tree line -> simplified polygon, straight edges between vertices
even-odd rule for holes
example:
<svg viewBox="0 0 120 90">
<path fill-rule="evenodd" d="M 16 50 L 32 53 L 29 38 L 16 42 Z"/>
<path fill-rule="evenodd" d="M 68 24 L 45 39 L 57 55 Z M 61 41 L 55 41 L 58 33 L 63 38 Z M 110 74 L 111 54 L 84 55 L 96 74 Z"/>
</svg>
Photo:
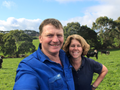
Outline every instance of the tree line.
<svg viewBox="0 0 120 90">
<path fill-rule="evenodd" d="M 25 34 L 23 30 L 10 30 L 12 31 L 8 31 L 10 32 L 5 34 L 4 33 L 0 33 L 0 53 L 1 51 L 4 55 L 5 57 L 7 55 L 13 57 L 11 56 L 19 57 L 19 54 L 24 54 L 30 52 L 31 53 L 35 51 L 35 47 L 32 42 L 33 40 L 33 38 L 27 34 Z"/>
<path fill-rule="evenodd" d="M 90 45 L 92 50 L 93 49 L 98 49 L 115 48 L 120 48 L 120 17 L 116 20 L 111 19 L 106 16 L 102 17 L 100 17 L 95 20 L 96 21 L 92 23 L 92 28 L 87 27 L 87 25 L 82 25 L 81 27 L 80 23 L 76 22 L 67 23 L 67 25 L 63 27 L 64 31 L 64 41 L 70 35 L 74 34 L 78 34 L 85 38 L 85 39 Z M 32 52 L 31 53 L 35 51 L 35 47 L 32 42 L 34 38 L 33 37 L 37 35 L 39 35 L 39 33 L 35 34 L 37 33 L 35 31 L 31 31 L 33 32 L 32 34 L 28 32 L 32 32 L 29 30 L 12 30 L 8 32 L 10 33 L 0 33 L 0 52 L 2 52 L 5 56 L 7 55 L 9 56 L 14 55 L 19 56 L 19 54 L 24 54 L 30 52 Z"/>
<path fill-rule="evenodd" d="M 114 48 L 120 48 L 120 18 L 119 16 L 117 20 L 112 20 L 114 19 L 109 18 L 106 16 L 103 17 L 100 17 L 95 20 L 96 21 L 92 23 L 92 28 L 87 27 L 87 25 L 82 25 L 82 26 L 77 22 L 72 22 L 67 24 L 67 26 L 64 26 L 65 39 L 65 41 L 67 37 L 72 34 L 78 34 L 85 38 L 85 39 L 90 45 L 92 49 L 96 49 L 100 50 L 98 49 Z"/>
</svg>

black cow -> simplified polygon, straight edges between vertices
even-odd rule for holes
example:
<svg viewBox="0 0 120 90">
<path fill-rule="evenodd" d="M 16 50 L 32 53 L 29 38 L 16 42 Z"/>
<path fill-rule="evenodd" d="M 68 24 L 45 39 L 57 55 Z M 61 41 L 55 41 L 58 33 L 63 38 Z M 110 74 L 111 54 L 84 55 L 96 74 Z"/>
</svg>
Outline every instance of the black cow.
<svg viewBox="0 0 120 90">
<path fill-rule="evenodd" d="M 101 51 L 101 56 L 103 53 L 109 55 L 111 53 L 108 51 Z"/>
<path fill-rule="evenodd" d="M 0 56 L 0 68 L 2 68 L 3 58 L 3 56 Z"/>
<path fill-rule="evenodd" d="M 96 57 L 97 60 L 98 58 L 98 54 L 97 50 L 94 50 L 94 52 L 88 52 L 86 56 L 89 58 L 90 57 Z"/>
</svg>

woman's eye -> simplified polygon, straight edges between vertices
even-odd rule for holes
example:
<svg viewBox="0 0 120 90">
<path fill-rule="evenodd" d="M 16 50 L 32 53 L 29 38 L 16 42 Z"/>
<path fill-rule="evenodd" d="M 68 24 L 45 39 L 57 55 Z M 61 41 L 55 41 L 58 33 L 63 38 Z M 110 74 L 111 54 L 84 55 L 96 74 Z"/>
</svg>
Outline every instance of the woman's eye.
<svg viewBox="0 0 120 90">
<path fill-rule="evenodd" d="M 73 45 L 71 45 L 71 47 L 76 47 Z"/>
<path fill-rule="evenodd" d="M 81 45 L 76 46 L 79 47 L 81 47 Z"/>
</svg>

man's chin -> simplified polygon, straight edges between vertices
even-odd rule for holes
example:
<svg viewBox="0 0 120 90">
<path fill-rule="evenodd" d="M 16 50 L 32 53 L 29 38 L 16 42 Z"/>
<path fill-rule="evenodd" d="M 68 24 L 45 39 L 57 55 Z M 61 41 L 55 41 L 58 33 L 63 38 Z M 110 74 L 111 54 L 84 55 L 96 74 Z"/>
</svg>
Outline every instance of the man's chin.
<svg viewBox="0 0 120 90">
<path fill-rule="evenodd" d="M 50 52 L 55 53 L 59 53 L 60 49 L 56 50 L 53 50 Z"/>
</svg>

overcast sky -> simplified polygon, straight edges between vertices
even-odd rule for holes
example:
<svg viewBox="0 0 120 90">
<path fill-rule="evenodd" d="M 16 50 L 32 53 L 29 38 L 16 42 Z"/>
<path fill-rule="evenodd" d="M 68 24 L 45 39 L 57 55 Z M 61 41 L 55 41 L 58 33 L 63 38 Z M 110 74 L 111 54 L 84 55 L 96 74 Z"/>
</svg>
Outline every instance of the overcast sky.
<svg viewBox="0 0 120 90">
<path fill-rule="evenodd" d="M 112 18 L 113 20 L 117 20 L 118 17 L 120 17 L 120 0 L 0 0 L 0 30 L 5 30 L 3 31 L 10 30 L 16 30 L 14 29 L 23 30 L 34 30 L 39 31 L 39 26 L 42 21 L 47 18 L 55 18 L 59 20 L 63 25 L 64 27 L 67 23 L 72 22 L 78 22 L 82 25 L 86 25 L 91 28 L 93 21 L 94 23 L 96 19 L 101 16 L 107 16 L 108 18 Z"/>
</svg>

